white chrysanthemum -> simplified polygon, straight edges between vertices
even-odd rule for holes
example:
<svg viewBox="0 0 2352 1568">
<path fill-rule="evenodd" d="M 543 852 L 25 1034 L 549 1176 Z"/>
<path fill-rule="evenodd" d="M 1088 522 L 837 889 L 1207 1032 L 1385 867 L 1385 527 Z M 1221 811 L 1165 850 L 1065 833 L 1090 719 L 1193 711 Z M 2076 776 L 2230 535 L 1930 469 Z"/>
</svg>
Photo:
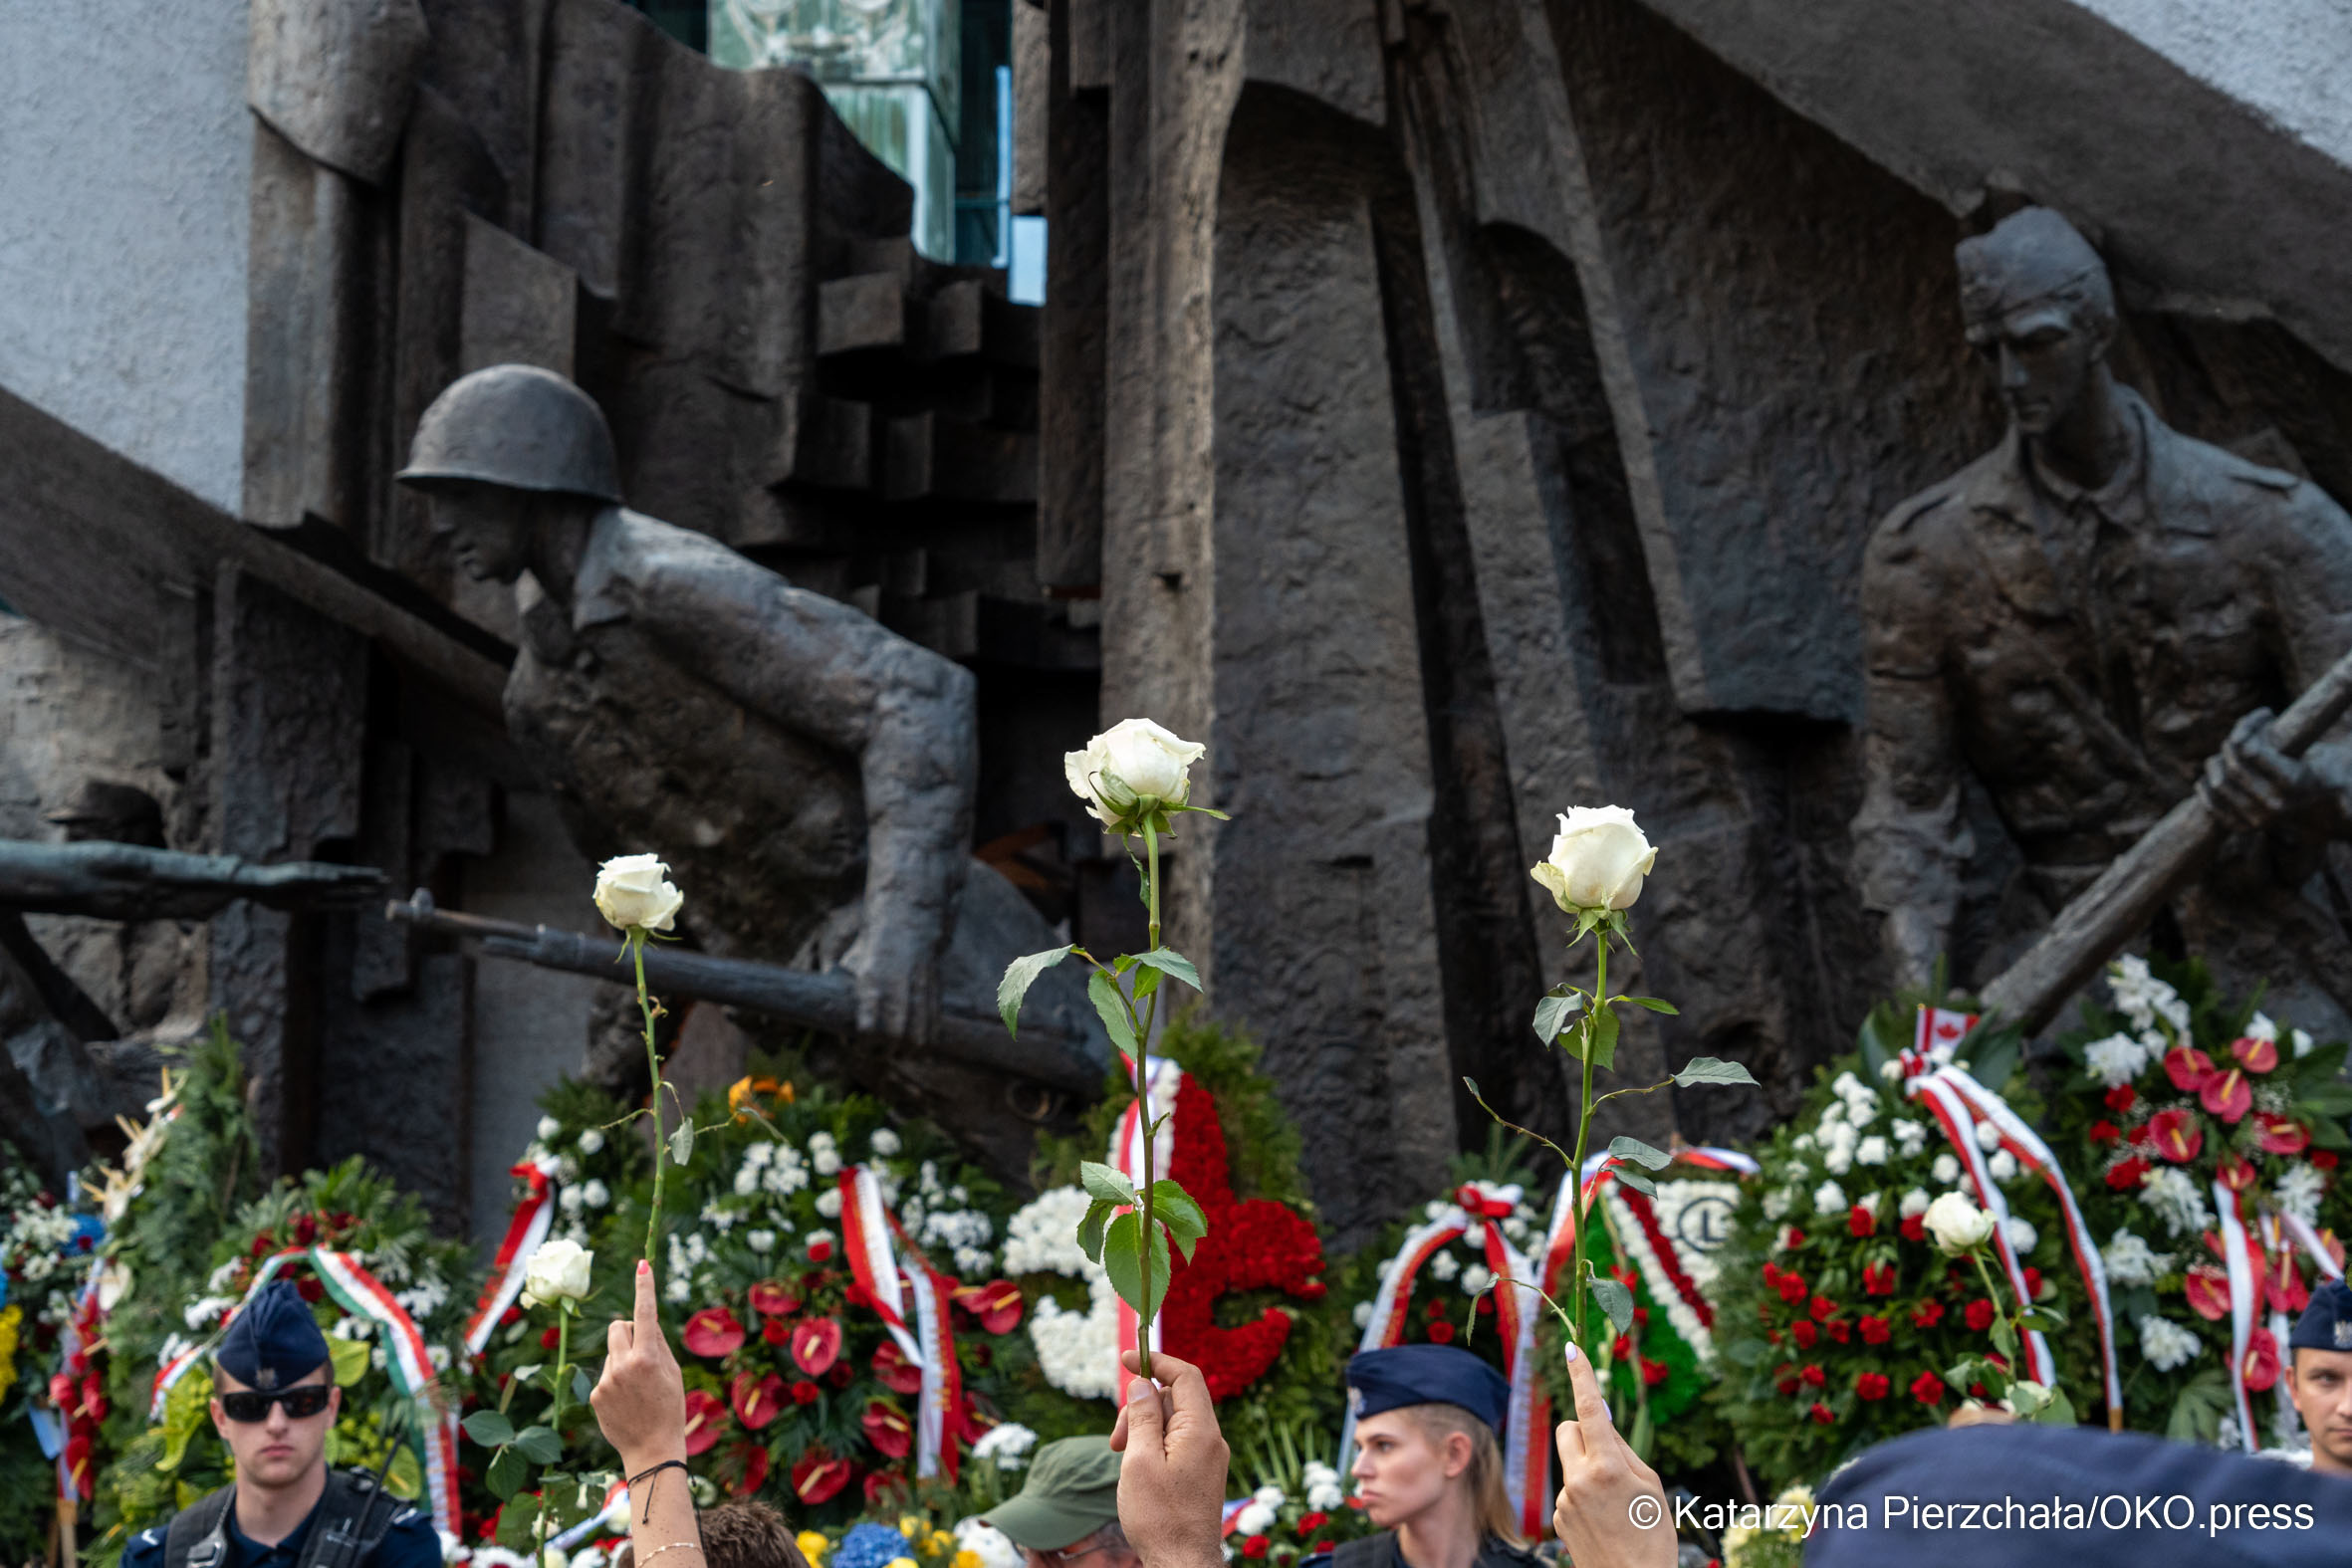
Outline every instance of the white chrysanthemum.
<svg viewBox="0 0 2352 1568">
<path fill-rule="evenodd" d="M 1010 1274 L 1051 1271 L 1077 1278 L 1093 1267 L 1075 1242 L 1075 1231 L 1092 1201 L 1080 1187 L 1070 1186 L 1048 1190 L 1015 1214 L 1008 1224 L 1003 1264 Z"/>
<path fill-rule="evenodd" d="M 1956 1184 L 1961 1176 L 1961 1166 L 1956 1156 L 1947 1151 L 1938 1154 L 1931 1167 L 1931 1174 L 1938 1183 L 1948 1186 Z"/>
<path fill-rule="evenodd" d="M 590 1209 L 598 1209 L 608 1206 L 610 1199 L 609 1190 L 600 1179 L 590 1179 L 582 1189 L 585 1204 Z"/>
<path fill-rule="evenodd" d="M 1234 1528 L 1236 1533 L 1244 1537 L 1263 1535 L 1272 1529 L 1278 1518 L 1275 1509 L 1262 1502 L 1254 1500 L 1242 1508 L 1236 1516 Z"/>
<path fill-rule="evenodd" d="M 1973 1135 L 1980 1149 L 1985 1152 L 1991 1153 L 1999 1147 L 2000 1138 L 1999 1129 L 1990 1121 L 1975 1123 Z"/>
<path fill-rule="evenodd" d="M 1854 1153 L 1856 1163 L 1864 1165 L 1885 1165 L 1889 1157 L 1889 1148 L 1885 1136 L 1873 1135 L 1860 1141 Z"/>
<path fill-rule="evenodd" d="M 1842 1176 L 1849 1173 L 1854 1162 L 1853 1150 L 1845 1147 L 1834 1147 L 1824 1153 L 1823 1164 L 1827 1173 L 1832 1176 Z"/>
<path fill-rule="evenodd" d="M 1889 1130 L 1897 1142 L 1900 1154 L 1905 1158 L 1915 1157 L 1923 1149 L 1927 1135 L 1927 1130 L 1923 1123 L 1907 1119 L 1897 1118 L 1890 1121 Z"/>
<path fill-rule="evenodd" d="M 822 1218 L 829 1220 L 837 1219 L 841 1215 L 842 1203 L 841 1190 L 837 1187 L 831 1187 L 819 1194 L 815 1202 L 816 1211 Z"/>
<path fill-rule="evenodd" d="M 2101 1253 L 2105 1273 L 2110 1284 L 2128 1287 L 2152 1284 L 2173 1266 L 2173 1254 L 2154 1252 L 2141 1237 L 2127 1229 L 2119 1229 Z"/>
<path fill-rule="evenodd" d="M 372 1336 L 375 1326 L 372 1320 L 360 1314 L 353 1313 L 338 1320 L 329 1331 L 333 1337 L 349 1341 L 366 1340 Z"/>
<path fill-rule="evenodd" d="M 1845 1107 L 1842 1103 L 1832 1102 L 1822 1110 L 1819 1120 L 1825 1136 L 1829 1127 L 1842 1124 L 1845 1119 Z"/>
<path fill-rule="evenodd" d="M 747 1165 L 736 1171 L 733 1180 L 733 1190 L 738 1196 L 749 1197 L 756 1195 L 759 1187 L 760 1173 L 757 1168 Z"/>
<path fill-rule="evenodd" d="M 2020 1170 L 2015 1159 L 2005 1148 L 1994 1152 L 1988 1163 L 1988 1171 L 1995 1181 L 2005 1184 L 2015 1179 Z"/>
<path fill-rule="evenodd" d="M 1038 1433 L 1018 1423 L 1004 1422 L 992 1428 L 972 1444 L 971 1451 L 973 1458 L 992 1460 L 1000 1470 L 1015 1471 L 1023 1468 L 1027 1456 L 1038 1444 Z"/>
<path fill-rule="evenodd" d="M 592 1127 L 584 1131 L 578 1139 L 578 1147 L 582 1153 L 592 1156 L 600 1152 L 604 1146 L 604 1134 L 599 1130 Z"/>
<path fill-rule="evenodd" d="M 1461 1262 L 1450 1249 L 1441 1249 L 1430 1258 L 1427 1265 L 1432 1275 L 1441 1281 L 1452 1281 L 1461 1270 Z"/>
<path fill-rule="evenodd" d="M 2317 1224 L 2319 1201 L 2327 1183 L 2322 1174 L 2307 1163 L 2297 1163 L 2275 1184 L 2274 1197 L 2278 1210 L 2283 1214 L 2308 1224 Z"/>
<path fill-rule="evenodd" d="M 1822 1215 L 1841 1215 L 1847 1212 L 1849 1206 L 1843 1191 L 1836 1182 L 1824 1180 L 1815 1191 L 1812 1198 L 1815 1213 Z"/>
<path fill-rule="evenodd" d="M 2196 1358 L 2201 1352 L 2201 1342 L 2197 1335 L 2182 1326 L 2156 1314 L 2142 1314 L 2138 1320 L 2138 1333 L 2142 1352 L 2148 1362 L 2160 1372 L 2170 1372 Z"/>
<path fill-rule="evenodd" d="M 1923 1189 L 1914 1188 L 1906 1192 L 1900 1202 L 1899 1218 L 1908 1219 L 1924 1214 L 1930 1205 L 1931 1199 Z"/>
<path fill-rule="evenodd" d="M 903 1147 L 899 1136 L 892 1128 L 876 1128 L 869 1138 L 869 1147 L 874 1155 L 885 1158 L 897 1155 Z"/>
<path fill-rule="evenodd" d="M 841 1167 L 841 1161 L 837 1151 L 829 1147 L 819 1149 L 813 1146 L 811 1158 L 812 1168 L 817 1176 L 828 1178 L 837 1175 Z"/>
<path fill-rule="evenodd" d="M 1487 1290 L 1494 1283 L 1495 1275 L 1483 1263 L 1473 1263 L 1462 1271 L 1459 1285 L 1466 1294 L 1476 1296 Z"/>
<path fill-rule="evenodd" d="M 1365 1299 L 1356 1303 L 1351 1312 L 1353 1323 L 1360 1330 L 1369 1326 L 1376 1307 L 1375 1300 Z"/>
<path fill-rule="evenodd" d="M 2148 1173 L 2140 1192 L 2140 1200 L 2164 1222 L 2169 1236 L 2198 1235 L 2214 1224 L 2214 1216 L 2198 1183 L 2179 1167 L 2165 1166 Z"/>
<path fill-rule="evenodd" d="M 1452 1206 L 1444 1202 L 1432 1201 L 1424 1205 L 1424 1219 L 1433 1223 L 1445 1218 Z"/>
<path fill-rule="evenodd" d="M 2010 1246 L 2020 1258 L 2032 1251 L 2038 1240 L 2038 1233 L 2035 1228 L 2023 1218 L 2011 1216 L 2006 1223 L 2006 1233 Z"/>
<path fill-rule="evenodd" d="M 1891 1083 L 1899 1081 L 1904 1073 L 1903 1064 L 1899 1058 L 1890 1058 L 1880 1064 L 1879 1075 L 1884 1081 Z"/>
<path fill-rule="evenodd" d="M 2092 1043 L 2085 1048 L 2086 1065 L 2110 1088 L 2133 1081 L 2148 1064 L 2148 1050 L 2139 1040 L 2119 1032 Z"/>
<path fill-rule="evenodd" d="M 543 1116 L 536 1125 L 536 1136 L 543 1143 L 551 1142 L 562 1133 L 562 1123 L 552 1116 Z"/>
<path fill-rule="evenodd" d="M 1764 1217 L 1769 1221 L 1777 1222 L 1785 1217 L 1793 1205 L 1794 1195 L 1786 1189 L 1777 1189 L 1764 1196 L 1762 1207 Z"/>
</svg>

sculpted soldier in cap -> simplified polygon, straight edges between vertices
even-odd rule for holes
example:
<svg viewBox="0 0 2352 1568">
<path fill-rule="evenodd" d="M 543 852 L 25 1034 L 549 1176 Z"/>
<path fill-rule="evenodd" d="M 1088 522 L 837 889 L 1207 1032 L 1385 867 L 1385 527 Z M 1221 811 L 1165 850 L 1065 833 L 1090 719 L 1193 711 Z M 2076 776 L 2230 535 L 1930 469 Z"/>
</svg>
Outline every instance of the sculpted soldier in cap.
<svg viewBox="0 0 2352 1568">
<path fill-rule="evenodd" d="M 1903 982 L 1922 980 L 1948 944 L 1973 841 L 1962 815 L 1962 772 L 1973 772 L 2022 853 L 2031 889 L 2052 914 L 2193 788 L 2203 789 L 2233 830 L 2206 873 L 2171 905 L 2185 941 L 2239 991 L 2266 976 L 2268 1008 L 2323 1036 L 2347 1029 L 2352 951 L 2320 873 L 2325 842 L 2352 835 L 2352 753 L 2333 739 L 2290 761 L 2261 737 L 2267 720 L 2352 646 L 2352 519 L 2312 485 L 2177 433 L 2110 373 L 2106 357 L 2117 320 L 2108 276 L 2096 252 L 2055 212 L 2028 207 L 1958 248 L 1967 334 L 1996 375 L 2012 423 L 2002 444 L 1952 478 L 1898 506 L 1875 530 L 1864 562 L 1868 797 L 1854 824 L 1857 870 Z"/>
<path fill-rule="evenodd" d="M 310 1309 L 291 1280 L 267 1285 L 233 1320 L 215 1355 L 211 1419 L 234 1457 L 235 1482 L 196 1501 L 166 1523 L 136 1535 L 122 1550 L 119 1568 L 436 1568 L 442 1559 L 439 1536 L 424 1512 L 376 1488 L 371 1474 L 331 1470 L 324 1456 L 327 1438 L 340 1410 L 341 1391 L 333 1385 L 330 1350 Z"/>
</svg>

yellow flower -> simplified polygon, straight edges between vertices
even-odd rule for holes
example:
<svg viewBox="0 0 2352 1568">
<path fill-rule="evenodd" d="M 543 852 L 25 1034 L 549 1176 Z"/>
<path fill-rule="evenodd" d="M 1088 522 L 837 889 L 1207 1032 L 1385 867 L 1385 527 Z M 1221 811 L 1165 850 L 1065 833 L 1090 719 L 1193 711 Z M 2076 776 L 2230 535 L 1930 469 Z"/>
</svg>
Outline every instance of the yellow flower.
<svg viewBox="0 0 2352 1568">
<path fill-rule="evenodd" d="M 15 1358 L 18 1345 L 18 1329 L 22 1314 L 21 1306 L 13 1304 L 0 1311 L 0 1397 L 4 1397 L 16 1380 Z"/>
<path fill-rule="evenodd" d="M 900 1556 L 892 1559 L 886 1564 L 884 1568 L 919 1568 L 911 1557 Z"/>
<path fill-rule="evenodd" d="M 947 1531 L 934 1528 L 925 1544 L 926 1551 L 935 1556 L 950 1553 L 955 1549 L 954 1537 Z"/>
<path fill-rule="evenodd" d="M 822 1563 L 831 1548 L 832 1542 L 823 1533 L 812 1530 L 800 1532 L 796 1539 L 796 1543 L 813 1568 Z"/>
<path fill-rule="evenodd" d="M 953 1560 L 952 1568 L 982 1568 L 982 1559 L 976 1551 L 967 1548 L 957 1552 Z"/>
<path fill-rule="evenodd" d="M 900 1516 L 897 1525 L 900 1534 L 909 1541 L 913 1541 L 922 1533 L 924 1522 L 920 1517 L 910 1513 Z"/>
</svg>

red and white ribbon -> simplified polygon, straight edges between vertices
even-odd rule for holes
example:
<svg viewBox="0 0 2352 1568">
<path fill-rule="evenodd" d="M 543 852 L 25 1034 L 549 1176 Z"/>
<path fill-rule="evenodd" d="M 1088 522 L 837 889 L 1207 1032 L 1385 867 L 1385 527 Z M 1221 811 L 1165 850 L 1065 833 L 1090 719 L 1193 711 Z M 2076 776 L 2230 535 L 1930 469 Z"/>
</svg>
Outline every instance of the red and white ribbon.
<svg viewBox="0 0 2352 1568">
<path fill-rule="evenodd" d="M 922 1350 L 922 1381 L 919 1391 L 917 1476 L 925 1479 L 942 1473 L 951 1485 L 957 1481 L 960 1459 L 949 1418 L 961 1398 L 960 1371 L 953 1344 L 949 1314 L 954 1282 L 934 1269 L 920 1250 L 907 1241 L 904 1254 L 906 1278 Z M 904 1243 L 904 1233 L 892 1219 L 893 1231 Z"/>
<path fill-rule="evenodd" d="M 2344 1277 L 2344 1269 L 2322 1238 L 2306 1221 L 2291 1215 L 2280 1215 L 2279 1220 L 2287 1234 L 2293 1238 L 2324 1276 L 2331 1279 Z"/>
<path fill-rule="evenodd" d="M 907 1322 L 897 1259 L 893 1252 L 890 1222 L 875 1175 L 862 1164 L 844 1167 L 837 1178 L 842 1199 L 841 1217 L 844 1250 L 854 1278 L 907 1360 L 921 1366 L 925 1355 Z"/>
<path fill-rule="evenodd" d="M 559 1167 L 553 1156 L 514 1165 L 509 1173 L 527 1182 L 527 1192 L 510 1219 L 510 1225 L 494 1258 L 488 1279 L 462 1339 L 470 1355 L 480 1356 L 503 1315 L 522 1290 L 530 1260 L 549 1232 L 556 1205 L 553 1178 Z"/>
<path fill-rule="evenodd" d="M 629 1489 L 625 1479 L 617 1479 L 609 1484 L 602 1505 L 596 1513 L 581 1520 L 568 1529 L 550 1538 L 548 1544 L 567 1553 L 583 1542 L 594 1536 L 612 1514 L 617 1503 L 625 1520 Z M 624 1533 L 627 1527 L 624 1522 L 620 1528 Z"/>
<path fill-rule="evenodd" d="M 1995 1222 L 1992 1233 L 1997 1258 L 2019 1304 L 2030 1305 L 2033 1298 L 2007 1232 L 2009 1216 L 2005 1200 L 1974 1135 L 1974 1119 L 1969 1102 L 1944 1074 L 1953 1069 L 1945 1068 L 1906 1080 L 1906 1093 L 1927 1104 L 1977 1190 L 1982 1206 Z M 2055 1386 L 2054 1362 L 2043 1333 L 2029 1328 L 2023 1336 L 2022 1355 L 2026 1377 L 2047 1386 Z"/>
<path fill-rule="evenodd" d="M 1107 1161 L 1140 1189 L 1144 1177 L 1143 1139 L 1150 1112 L 1164 1107 L 1159 1129 L 1152 1141 L 1152 1165 L 1156 1179 L 1167 1177 L 1175 1150 L 1175 1100 L 1184 1075 L 1180 1066 L 1170 1058 L 1146 1055 L 1144 1069 L 1146 1097 L 1131 1102 L 1121 1114 L 1111 1140 Z M 1116 1304 L 1114 1357 L 1136 1342 L 1137 1313 L 1122 1297 Z M 1116 1399 L 1124 1405 L 1134 1375 L 1120 1361 L 1116 1373 Z M 1148 1343 L 1155 1354 L 1161 1350 L 1161 1316 L 1154 1314 Z M 1158 1282 L 1164 1302 L 1166 1282 Z"/>
<path fill-rule="evenodd" d="M 2252 1330 L 2256 1291 L 2255 1268 L 2248 1254 L 2249 1239 L 2244 1228 L 2239 1196 L 2217 1179 L 2212 1188 L 2220 1221 L 2219 1228 L 2229 1288 L 2232 1324 L 2232 1354 L 2231 1383 L 2244 1452 L 2256 1452 L 2258 1444 L 2244 1378 L 2244 1364 Z"/>
<path fill-rule="evenodd" d="M 948 1316 L 952 1283 L 932 1267 L 926 1255 L 908 1239 L 884 1205 L 877 1176 L 863 1165 L 844 1167 L 839 1176 L 843 1245 L 854 1279 L 907 1360 L 920 1370 L 915 1473 L 925 1479 L 944 1472 L 950 1482 L 956 1478 L 959 1458 L 948 1418 L 960 1398 L 960 1375 Z"/>
</svg>

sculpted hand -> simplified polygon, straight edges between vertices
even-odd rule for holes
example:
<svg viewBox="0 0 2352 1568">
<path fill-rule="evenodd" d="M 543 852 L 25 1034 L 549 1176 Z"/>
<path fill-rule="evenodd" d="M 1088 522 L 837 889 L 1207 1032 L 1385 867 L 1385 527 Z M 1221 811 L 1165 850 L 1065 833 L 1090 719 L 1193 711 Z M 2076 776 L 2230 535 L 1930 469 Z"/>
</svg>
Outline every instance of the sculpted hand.
<svg viewBox="0 0 2352 1568">
<path fill-rule="evenodd" d="M 889 920 L 873 921 L 871 917 L 842 963 L 856 975 L 857 1031 L 915 1043 L 931 1039 L 936 1034 L 939 1006 L 935 932 L 915 931 Z"/>
<path fill-rule="evenodd" d="M 1142 1377 L 1135 1380 L 1111 1434 L 1110 1447 L 1123 1455 L 1118 1483 L 1120 1525 L 1146 1568 L 1223 1568 L 1222 1513 L 1229 1456 L 1203 1374 L 1196 1366 L 1165 1354 L 1154 1354 L 1151 1376 L 1164 1386 L 1164 1393 Z M 1140 1369 L 1136 1351 L 1129 1350 L 1121 1358 L 1130 1371 Z"/>
<path fill-rule="evenodd" d="M 1565 1558 L 1580 1568 L 1674 1568 L 1679 1547 L 1660 1479 L 1616 1432 L 1589 1360 L 1570 1346 L 1567 1366 L 1575 1395 L 1576 1421 L 1559 1424 L 1555 1440 L 1563 1475 L 1552 1521 Z"/>
<path fill-rule="evenodd" d="M 2274 715 L 2265 707 L 2243 716 L 2220 751 L 2207 765 L 2199 791 L 2211 806 L 2234 827 L 2257 829 L 2309 798 L 2318 784 L 2312 772 L 2301 760 L 2288 758 L 2271 745 L 2264 734 Z"/>
<path fill-rule="evenodd" d="M 633 1319 L 612 1321 L 607 1330 L 608 1357 L 589 1398 L 601 1432 L 620 1456 L 626 1473 L 633 1474 L 664 1460 L 685 1458 L 685 1393 L 680 1370 L 660 1326 L 652 1270 L 641 1260 L 637 1265 Z"/>
</svg>

